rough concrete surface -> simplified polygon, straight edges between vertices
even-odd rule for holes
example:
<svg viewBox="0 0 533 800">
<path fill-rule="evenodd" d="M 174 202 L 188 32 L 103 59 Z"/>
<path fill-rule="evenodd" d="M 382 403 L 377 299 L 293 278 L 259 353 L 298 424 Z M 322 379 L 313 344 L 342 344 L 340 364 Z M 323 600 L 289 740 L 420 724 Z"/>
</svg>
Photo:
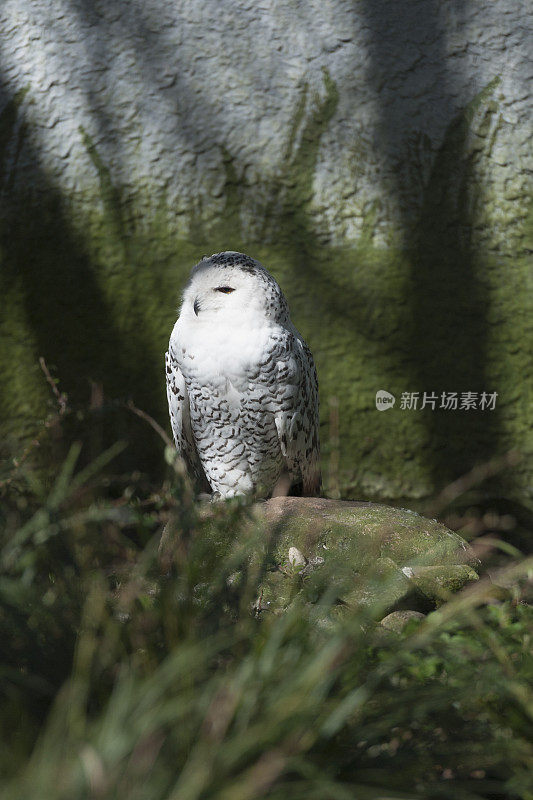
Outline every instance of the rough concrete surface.
<svg viewBox="0 0 533 800">
<path fill-rule="evenodd" d="M 519 0 L 482 0 L 468 3 L 407 0 L 222 2 L 218 0 L 6 0 L 0 4 L 0 293 L 3 301 L 0 322 L 0 429 L 6 454 L 20 454 L 19 440 L 32 438 L 50 408 L 51 393 L 37 362 L 43 355 L 76 411 L 103 397 L 95 441 L 129 440 L 129 468 L 152 469 L 163 463 L 159 441 L 132 429 L 131 415 L 121 419 L 115 402 L 129 399 L 167 425 L 162 360 L 182 288 L 192 265 L 204 254 L 236 248 L 262 260 L 279 281 L 291 305 L 291 315 L 312 350 L 319 374 L 325 486 L 331 494 L 411 501 L 432 494 L 476 465 L 518 446 L 525 457 L 500 492 L 531 494 L 532 432 L 530 422 L 533 340 L 531 210 L 528 173 L 531 169 L 531 52 L 527 4 Z M 442 410 L 442 392 L 498 393 L 495 411 Z M 394 409 L 379 414 L 373 398 L 381 388 L 397 396 Z M 402 393 L 419 393 L 418 410 L 401 409 Z M 437 407 L 421 409 L 424 392 L 438 398 Z"/>
<path fill-rule="evenodd" d="M 484 0 L 474 3 L 400 2 L 335 0 L 331 2 L 233 2 L 181 0 L 73 0 L 7 0 L 0 9 L 2 102 L 25 90 L 23 117 L 28 127 L 21 149 L 15 136 L 9 147 L 8 162 L 17 182 L 38 192 L 44 188 L 35 178 L 34 151 L 40 153 L 40 165 L 65 194 L 86 201 L 99 195 L 98 174 L 85 146 L 83 128 L 127 197 L 146 202 L 152 193 L 164 194 L 179 230 L 189 232 L 191 206 L 203 209 L 211 218 L 222 211 L 229 163 L 247 198 L 246 221 L 256 226 L 268 185 L 282 174 L 285 154 L 306 129 L 293 130 L 294 111 L 300 104 L 303 123 L 326 97 L 325 69 L 337 92 L 334 112 L 321 140 L 313 183 L 312 218 L 318 229 L 338 242 L 357 241 L 372 208 L 375 242 L 390 243 L 393 230 L 402 231 L 406 211 L 415 212 L 451 122 L 491 83 L 493 108 L 478 149 L 481 191 L 487 194 L 492 240 L 507 248 L 521 235 L 520 222 L 527 211 L 527 169 L 530 162 L 531 41 L 527 23 L 527 5 L 519 0 Z M 402 197 L 390 190 L 395 182 L 403 184 Z"/>
</svg>

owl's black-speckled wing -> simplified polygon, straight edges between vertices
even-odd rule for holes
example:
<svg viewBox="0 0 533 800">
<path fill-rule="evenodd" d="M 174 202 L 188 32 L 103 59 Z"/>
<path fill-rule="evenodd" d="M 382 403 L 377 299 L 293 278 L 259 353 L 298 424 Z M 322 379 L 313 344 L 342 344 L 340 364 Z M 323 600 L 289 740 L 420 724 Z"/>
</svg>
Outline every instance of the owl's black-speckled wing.
<svg viewBox="0 0 533 800">
<path fill-rule="evenodd" d="M 196 479 L 199 485 L 199 491 L 211 491 L 208 481 L 199 458 L 191 426 L 189 406 L 189 399 L 185 381 L 171 348 L 165 353 L 166 384 L 169 412 L 174 440 L 178 452 L 185 461 L 190 472 Z"/>
<path fill-rule="evenodd" d="M 289 334 L 290 348 L 290 358 L 278 361 L 278 372 L 277 379 L 279 387 L 290 386 L 290 402 L 285 399 L 275 417 L 276 426 L 282 452 L 287 462 L 288 469 L 293 481 L 301 480 L 304 497 L 318 495 L 321 485 L 319 434 L 319 406 L 317 374 L 311 352 L 301 337 L 295 331 L 295 335 Z"/>
</svg>

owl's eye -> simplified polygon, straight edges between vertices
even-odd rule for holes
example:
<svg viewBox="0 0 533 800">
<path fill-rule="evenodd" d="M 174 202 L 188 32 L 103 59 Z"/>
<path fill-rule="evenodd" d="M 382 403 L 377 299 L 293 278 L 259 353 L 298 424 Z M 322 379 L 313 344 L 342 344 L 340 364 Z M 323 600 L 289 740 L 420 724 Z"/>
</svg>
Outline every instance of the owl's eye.
<svg viewBox="0 0 533 800">
<path fill-rule="evenodd" d="M 223 293 L 228 294 L 234 291 L 235 291 L 234 288 L 226 286 L 220 286 L 222 287 L 217 287 L 213 290 Z"/>
</svg>

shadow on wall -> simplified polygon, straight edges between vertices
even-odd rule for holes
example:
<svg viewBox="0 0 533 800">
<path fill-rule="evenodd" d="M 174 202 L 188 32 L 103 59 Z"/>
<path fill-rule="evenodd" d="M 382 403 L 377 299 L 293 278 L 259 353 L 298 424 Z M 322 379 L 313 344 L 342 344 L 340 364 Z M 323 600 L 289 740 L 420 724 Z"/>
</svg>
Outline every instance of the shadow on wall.
<svg viewBox="0 0 533 800">
<path fill-rule="evenodd" d="M 42 172 L 37 177 L 40 197 L 13 193 L 13 171 L 16 167 L 16 154 L 8 166 L 8 148 L 15 146 L 18 153 L 24 143 L 26 154 L 38 170 L 39 156 L 30 149 L 25 139 L 25 122 L 19 118 L 19 108 L 24 94 L 3 99 L 0 117 L 0 175 L 2 219 L 0 229 L 1 274 L 3 295 L 22 299 L 24 317 L 19 326 L 6 331 L 11 341 L 24 341 L 30 335 L 34 344 L 34 362 L 42 355 L 74 405 L 88 409 L 92 387 L 103 386 L 106 397 L 125 400 L 132 396 L 140 406 L 154 408 L 154 388 L 162 384 L 162 361 L 155 358 L 134 323 L 121 331 L 115 322 L 116 315 L 104 293 L 85 239 L 80 232 L 75 231 L 64 210 L 64 200 Z M 129 440 L 132 428 L 138 427 L 138 422 L 130 419 L 130 413 L 106 406 L 104 398 L 103 406 L 94 409 L 93 420 L 104 446 L 122 436 Z M 17 404 L 22 402 L 6 384 L 5 376 L 18 365 L 4 364 L 0 367 L 3 376 L 0 403 L 2 418 L 17 419 Z M 145 467 L 157 459 L 146 458 L 145 446 L 139 442 L 140 467 Z"/>
<path fill-rule="evenodd" d="M 452 99 L 462 93 L 446 60 L 446 37 L 450 32 L 444 28 L 442 3 L 432 0 L 417 3 L 407 0 L 390 3 L 386 0 L 364 0 L 357 5 L 370 32 L 369 53 L 376 82 L 376 96 L 381 99 L 378 135 L 388 173 L 396 178 L 394 188 L 403 217 L 404 247 L 411 261 L 409 298 L 413 323 L 404 346 L 410 353 L 412 392 L 491 392 L 497 389 L 490 384 L 487 367 L 489 293 L 483 281 L 485 266 L 472 241 L 477 212 L 475 200 L 477 195 L 476 154 L 469 146 L 474 113 L 481 107 L 486 112 L 480 126 L 488 125 L 495 108 L 490 101 L 497 79 L 467 104 L 458 116 L 453 110 Z M 418 38 L 417 47 L 425 62 L 418 72 L 425 88 L 427 115 L 435 114 L 450 121 L 444 139 L 435 157 L 429 180 L 415 173 L 414 180 L 422 187 L 420 208 L 413 218 L 406 198 L 405 165 L 410 160 L 408 151 L 398 152 L 396 135 L 410 127 L 400 98 L 388 103 L 377 85 L 414 36 Z M 487 460 L 498 450 L 500 427 L 497 408 L 492 413 L 426 411 L 425 419 L 432 444 L 428 457 L 436 486 L 467 471 L 475 461 Z M 457 0 L 449 6 L 460 16 L 464 2 Z M 449 104 L 443 108 L 441 99 L 443 86 Z"/>
<path fill-rule="evenodd" d="M 264 209 L 265 223 L 260 242 L 268 241 L 270 250 L 279 248 L 288 260 L 297 286 L 304 286 L 308 301 L 326 327 L 342 319 L 346 351 L 364 341 L 367 356 L 387 379 L 396 355 L 406 373 L 401 381 L 405 389 L 418 394 L 420 406 L 424 392 L 437 397 L 436 408 L 420 411 L 426 428 L 428 445 L 416 458 L 425 458 L 434 487 L 439 488 L 500 451 L 500 431 L 498 404 L 495 411 L 438 410 L 442 393 L 479 393 L 496 391 L 487 371 L 488 306 L 490 298 L 481 278 L 486 265 L 471 240 L 476 218 L 477 177 L 475 157 L 470 147 L 474 120 L 482 127 L 488 125 L 494 110 L 491 98 L 497 79 L 470 101 L 459 114 L 453 116 L 451 104 L 446 117 L 451 120 L 427 180 L 415 171 L 410 178 L 420 188 L 418 207 L 414 209 L 406 196 L 414 191 L 401 180 L 410 153 L 398 151 L 396 135 L 408 126 L 409 117 L 402 112 L 402 103 L 382 104 L 379 137 L 387 171 L 399 179 L 391 185 L 402 211 L 403 255 L 391 271 L 409 269 L 408 281 L 401 281 L 403 296 L 394 298 L 384 286 L 380 297 L 376 295 L 377 278 L 374 270 L 377 253 L 369 244 L 372 238 L 371 220 L 358 248 L 345 250 L 328 245 L 318 234 L 310 210 L 313 193 L 313 176 L 322 135 L 335 112 L 339 97 L 334 83 L 324 69 L 324 97 L 310 97 L 304 85 L 300 104 L 295 111 L 284 167 L 276 182 L 265 188 L 271 199 Z M 371 51 L 378 75 L 382 75 L 407 36 L 409 19 L 401 26 L 402 10 L 385 4 L 380 15 L 372 15 L 375 38 Z M 426 54 L 440 79 L 447 76 L 442 34 L 433 28 L 437 15 L 428 13 L 426 31 L 431 47 Z M 244 197 L 236 191 L 233 179 L 226 186 L 227 205 L 223 225 L 237 228 Z M 401 306 L 401 325 L 391 318 L 397 313 L 396 306 Z M 343 357 L 343 370 L 349 368 L 350 352 Z M 454 86 L 449 82 L 449 95 L 454 95 Z M 199 223 L 198 236 L 206 238 Z M 428 108 L 437 101 L 428 97 Z M 388 326 L 393 332 L 383 336 Z"/>
<path fill-rule="evenodd" d="M 473 106 L 485 102 L 490 115 L 489 93 L 476 99 L 455 121 L 451 98 L 459 92 L 447 65 L 445 41 L 437 0 L 408 1 L 364 0 L 357 4 L 357 14 L 365 18 L 376 97 L 380 103 L 380 127 L 374 133 L 380 145 L 386 173 L 396 177 L 391 188 L 403 213 L 404 255 L 395 268 L 402 275 L 407 260 L 410 265 L 409 279 L 378 288 L 372 269 L 381 256 L 372 246 L 372 219 L 356 249 L 331 248 L 317 232 L 310 210 L 320 142 L 337 108 L 338 89 L 324 70 L 324 94 L 315 98 L 303 85 L 300 105 L 296 108 L 283 166 L 277 180 L 265 187 L 265 228 L 254 240 L 241 231 L 241 214 L 249 187 L 242 186 L 243 166 L 212 133 L 224 156 L 226 207 L 217 230 L 205 228 L 200 215 L 192 224 L 186 259 L 189 268 L 201 253 L 229 246 L 264 249 L 267 255 L 279 253 L 290 272 L 294 286 L 303 285 L 316 317 L 327 325 L 334 319 L 349 359 L 361 342 L 377 374 L 387 377 L 395 361 L 408 371 L 402 384 L 412 392 L 494 391 L 487 383 L 488 294 L 479 277 L 484 267 L 475 253 L 470 236 L 475 219 L 476 163 L 467 147 Z M 90 138 L 81 132 L 100 179 L 102 199 L 113 245 L 109 257 L 117 261 L 125 307 L 119 314 L 97 270 L 108 255 L 105 251 L 95 260 L 84 238 L 72 228 L 53 186 L 41 175 L 40 180 L 47 188 L 40 215 L 22 198 L 8 205 L 10 176 L 2 172 L 5 212 L 1 235 L 5 280 L 20 287 L 37 349 L 57 371 L 67 391 L 75 398 L 87 397 L 89 380 L 103 383 L 108 397 L 134 397 L 136 403 L 165 421 L 164 388 L 160 366 L 167 323 L 161 316 L 172 281 L 160 275 L 150 243 L 140 255 L 121 197 Z M 411 160 L 402 132 L 409 129 L 408 113 L 399 96 L 392 103 L 382 88 L 407 43 L 414 38 L 425 63 L 426 85 L 445 86 L 450 100 L 446 109 L 432 89 L 426 90 L 428 115 L 439 102 L 439 116 L 451 121 L 428 181 L 415 165 L 407 182 L 404 165 Z M 436 487 L 468 470 L 474 462 L 489 458 L 499 445 L 499 413 L 421 411 L 430 445 L 423 452 Z M 0 121 L 0 163 L 4 163 L 8 143 L 25 132 L 16 115 L 20 98 L 10 99 Z M 93 108 L 102 137 L 113 131 L 113 121 Z M 148 81 L 157 67 L 157 42 L 153 41 L 145 73 Z M 177 76 L 174 101 L 179 104 L 190 88 Z M 83 0 L 75 9 L 92 21 L 91 4 Z M 400 305 L 402 322 L 392 333 L 390 319 Z M 144 36 L 142 13 L 127 19 Z M 146 319 L 159 316 L 150 336 L 146 335 Z M 138 277 L 141 256 L 146 258 L 142 280 Z M 194 132 L 188 130 L 190 148 L 195 150 Z M 204 98 L 206 119 L 210 116 L 209 102 Z M 393 296 L 398 284 L 403 296 Z"/>
<path fill-rule="evenodd" d="M 426 428 L 428 445 L 423 454 L 435 487 L 440 487 L 499 452 L 501 429 L 498 411 L 438 411 L 442 393 L 495 392 L 487 366 L 489 294 L 485 272 L 488 266 L 471 240 L 477 217 L 478 176 L 472 138 L 477 133 L 486 134 L 496 107 L 490 98 L 499 81 L 495 79 L 457 113 L 452 101 L 460 92 L 449 69 L 438 2 L 390 2 L 369 0 L 356 5 L 371 34 L 368 44 L 380 112 L 379 128 L 373 133 L 380 144 L 385 173 L 394 177 L 391 186 L 401 213 L 404 259 L 399 268 L 409 264 L 409 277 L 395 303 L 404 305 L 403 323 L 390 338 L 379 337 L 377 318 L 395 313 L 386 296 L 381 296 L 382 308 L 373 313 L 375 275 L 369 275 L 369 287 L 365 282 L 365 272 L 371 272 L 376 253 L 368 245 L 373 231 L 365 231 L 357 249 L 343 252 L 320 241 L 309 210 L 313 192 L 313 177 L 321 136 L 335 112 L 339 95 L 334 83 L 324 70 L 325 99 L 309 98 L 304 87 L 300 106 L 295 111 L 284 170 L 271 190 L 272 201 L 266 209 L 267 224 L 263 233 L 272 241 L 282 242 L 291 259 L 291 268 L 310 291 L 313 308 L 326 319 L 341 318 L 345 324 L 345 342 L 365 341 L 369 356 L 382 364 L 385 377 L 396 352 L 407 374 L 403 376 L 404 388 L 419 395 L 419 405 L 425 392 L 437 396 L 436 408 L 420 411 Z M 420 38 L 416 45 L 425 60 L 424 85 L 438 87 L 427 91 L 427 114 L 437 112 L 450 122 L 427 179 L 424 164 L 417 165 L 409 151 L 410 129 L 410 112 L 399 96 L 392 102 L 382 89 L 384 77 L 394 73 L 392 65 L 415 35 Z M 333 268 L 339 260 L 343 263 L 344 276 Z M 450 101 L 442 108 L 442 87 Z M 359 277 L 350 281 L 351 271 Z"/>
</svg>

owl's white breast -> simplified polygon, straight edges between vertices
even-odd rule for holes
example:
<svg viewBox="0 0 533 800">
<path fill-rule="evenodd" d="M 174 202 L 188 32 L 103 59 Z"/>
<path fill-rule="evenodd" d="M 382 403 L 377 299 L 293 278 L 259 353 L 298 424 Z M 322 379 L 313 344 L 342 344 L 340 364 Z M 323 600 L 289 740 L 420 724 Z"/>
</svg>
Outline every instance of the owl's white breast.
<svg viewBox="0 0 533 800">
<path fill-rule="evenodd" d="M 180 317 L 174 327 L 171 337 L 171 343 L 185 378 L 192 378 L 202 385 L 221 387 L 228 378 L 235 388 L 245 390 L 245 386 L 239 385 L 255 366 L 264 360 L 271 344 L 274 329 L 278 327 L 265 320 L 255 321 L 247 319 L 229 324 L 222 322 L 215 324 Z"/>
</svg>

